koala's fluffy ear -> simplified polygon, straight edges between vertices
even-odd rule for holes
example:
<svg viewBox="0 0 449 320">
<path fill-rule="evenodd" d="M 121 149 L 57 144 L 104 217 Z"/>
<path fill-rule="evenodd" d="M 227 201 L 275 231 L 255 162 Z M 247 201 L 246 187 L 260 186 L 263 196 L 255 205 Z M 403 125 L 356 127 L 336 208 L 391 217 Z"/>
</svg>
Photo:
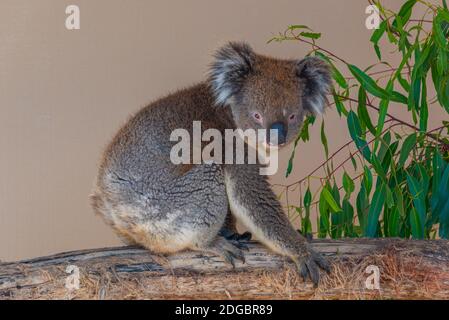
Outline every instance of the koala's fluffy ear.
<svg viewBox="0 0 449 320">
<path fill-rule="evenodd" d="M 211 66 L 209 75 L 210 79 L 210 83 L 215 96 L 217 105 L 222 105 L 227 103 L 232 96 L 239 92 L 246 77 L 252 70 L 255 57 L 255 54 L 251 47 L 246 43 L 242 42 L 230 42 L 217 50 L 214 56 L 215 60 Z"/>
<path fill-rule="evenodd" d="M 327 102 L 327 95 L 330 91 L 332 86 L 332 81 L 330 67 L 326 62 L 319 58 L 315 57 L 307 57 L 297 63 L 297 76 L 302 80 L 303 86 L 303 100 L 304 108 L 313 114 L 318 115 L 323 113 Z"/>
</svg>

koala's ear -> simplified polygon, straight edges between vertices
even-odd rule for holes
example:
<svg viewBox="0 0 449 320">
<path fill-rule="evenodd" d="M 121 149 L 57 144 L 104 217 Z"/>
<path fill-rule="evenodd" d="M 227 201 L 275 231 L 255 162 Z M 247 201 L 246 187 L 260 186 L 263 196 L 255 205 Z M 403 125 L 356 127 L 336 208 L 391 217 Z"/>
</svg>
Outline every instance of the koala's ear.
<svg viewBox="0 0 449 320">
<path fill-rule="evenodd" d="M 327 102 L 327 95 L 330 91 L 332 86 L 332 81 L 330 67 L 326 62 L 319 58 L 315 57 L 307 57 L 297 63 L 297 76 L 302 80 L 303 88 L 303 98 L 304 108 L 313 114 L 318 115 L 323 113 Z"/>
<path fill-rule="evenodd" d="M 247 43 L 239 42 L 230 42 L 217 50 L 214 56 L 214 61 L 211 66 L 209 76 L 209 80 L 216 99 L 217 105 L 222 105 L 227 103 L 232 96 L 239 92 L 246 77 L 252 70 L 255 58 L 255 54 L 251 47 Z"/>
</svg>

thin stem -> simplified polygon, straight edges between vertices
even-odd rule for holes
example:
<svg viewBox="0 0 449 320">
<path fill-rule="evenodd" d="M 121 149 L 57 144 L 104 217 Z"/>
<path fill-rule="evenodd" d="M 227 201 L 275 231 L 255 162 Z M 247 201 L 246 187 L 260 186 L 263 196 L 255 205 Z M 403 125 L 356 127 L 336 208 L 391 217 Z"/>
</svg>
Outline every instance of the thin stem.
<svg viewBox="0 0 449 320">
<path fill-rule="evenodd" d="M 322 51 L 326 53 L 336 59 L 347 65 L 349 64 L 347 61 L 328 50 L 323 48 L 315 43 L 314 41 L 310 41 L 302 38 L 292 32 L 291 32 L 293 40 L 296 40 L 310 45 L 314 48 L 315 51 L 318 50 Z"/>
</svg>

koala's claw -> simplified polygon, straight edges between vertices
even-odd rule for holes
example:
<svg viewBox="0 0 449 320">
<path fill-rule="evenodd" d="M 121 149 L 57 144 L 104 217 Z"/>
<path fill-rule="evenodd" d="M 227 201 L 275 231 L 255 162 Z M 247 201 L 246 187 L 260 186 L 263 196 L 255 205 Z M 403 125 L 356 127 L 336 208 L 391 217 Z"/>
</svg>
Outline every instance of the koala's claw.
<svg viewBox="0 0 449 320">
<path fill-rule="evenodd" d="M 221 256 L 226 262 L 230 264 L 235 268 L 235 259 L 239 260 L 243 263 L 245 263 L 245 257 L 241 249 L 235 244 L 231 241 L 227 240 L 223 237 L 219 237 L 212 250 L 210 250 Z"/>
<path fill-rule="evenodd" d="M 246 251 L 249 251 L 248 240 L 229 240 L 229 242 L 233 244 L 233 245 L 239 249 Z"/>
<path fill-rule="evenodd" d="M 328 274 L 331 270 L 329 262 L 322 256 L 314 251 L 310 250 L 308 255 L 302 257 L 298 257 L 293 260 L 297 266 L 299 274 L 305 282 L 309 276 L 315 287 L 317 287 L 320 279 L 319 268 L 325 270 Z"/>
<path fill-rule="evenodd" d="M 221 255 L 226 262 L 232 265 L 232 266 L 235 270 L 235 258 L 243 262 L 241 263 L 245 263 L 245 259 L 243 254 L 241 252 L 237 254 L 236 254 L 233 252 L 228 251 L 224 251 Z"/>
<path fill-rule="evenodd" d="M 245 251 L 249 251 L 249 247 L 248 246 L 245 242 L 237 241 L 230 241 L 230 243 L 231 243 L 236 247 L 241 250 Z"/>
<path fill-rule="evenodd" d="M 330 264 L 321 254 L 314 252 L 313 252 L 312 256 L 316 264 L 322 269 L 328 273 L 332 272 L 331 271 L 331 267 Z"/>
<path fill-rule="evenodd" d="M 219 235 L 223 237 L 231 243 L 238 248 L 242 250 L 249 251 L 249 246 L 248 248 L 247 242 L 251 240 L 252 234 L 249 232 L 245 232 L 242 234 L 235 232 L 223 228 L 220 232 Z"/>
</svg>

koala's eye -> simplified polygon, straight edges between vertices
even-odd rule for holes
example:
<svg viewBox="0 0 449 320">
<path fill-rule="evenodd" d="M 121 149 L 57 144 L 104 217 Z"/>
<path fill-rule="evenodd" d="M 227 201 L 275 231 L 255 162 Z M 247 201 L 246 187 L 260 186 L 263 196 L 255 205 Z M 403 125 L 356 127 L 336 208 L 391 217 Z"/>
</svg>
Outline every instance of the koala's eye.
<svg viewBox="0 0 449 320">
<path fill-rule="evenodd" d="M 260 113 L 256 112 L 253 112 L 252 114 L 253 118 L 257 121 L 255 122 L 262 123 L 263 121 L 263 119 Z"/>
<path fill-rule="evenodd" d="M 296 118 L 296 114 L 291 114 L 288 119 L 289 119 L 290 122 L 294 121 Z"/>
</svg>

